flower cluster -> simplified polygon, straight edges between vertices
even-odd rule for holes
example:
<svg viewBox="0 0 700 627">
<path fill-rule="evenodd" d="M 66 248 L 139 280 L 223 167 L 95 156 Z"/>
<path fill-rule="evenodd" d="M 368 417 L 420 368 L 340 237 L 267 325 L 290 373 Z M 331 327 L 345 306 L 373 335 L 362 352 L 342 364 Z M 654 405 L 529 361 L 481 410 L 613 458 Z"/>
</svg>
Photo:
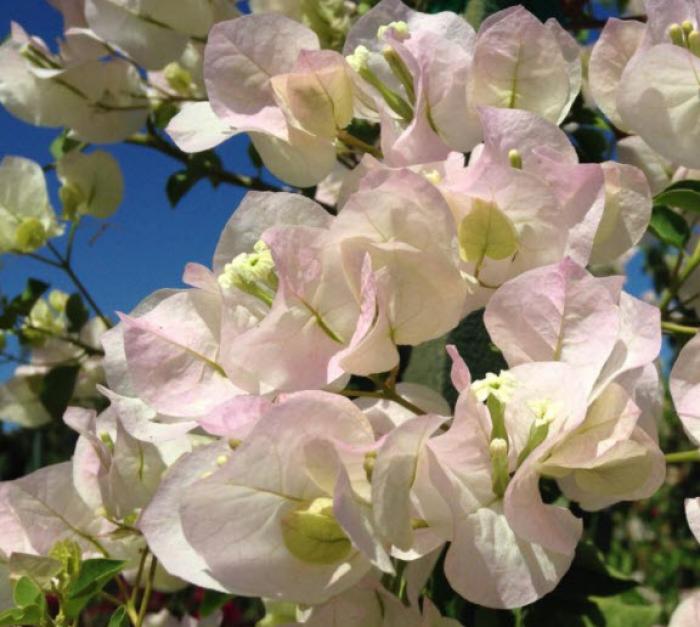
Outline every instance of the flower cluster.
<svg viewBox="0 0 700 627">
<path fill-rule="evenodd" d="M 194 163 L 159 135 L 134 135 L 166 105 L 173 106 L 165 129 L 180 150 L 197 154 L 245 132 L 266 168 L 282 181 L 313 193 L 249 191 L 222 231 L 210 267 L 190 262 L 183 271 L 184 289 L 157 290 L 113 326 L 102 316 L 71 323 L 67 295 L 56 290 L 23 313 L 21 337 L 32 346 L 31 362 L 0 390 L 0 405 L 15 422 L 33 425 L 50 420 L 32 383 L 54 363 L 73 360 L 80 366 L 78 384 L 64 421 L 78 436 L 73 458 L 0 485 L 0 610 L 12 606 L 12 580 L 26 577 L 59 599 L 71 619 L 77 560 L 115 558 L 136 589 L 150 569 L 149 587 L 169 592 L 190 585 L 265 601 L 268 624 L 368 626 L 456 626 L 424 591 L 437 572 L 457 595 L 478 606 L 500 609 L 524 608 L 554 590 L 571 566 L 584 531 L 581 514 L 653 496 L 665 480 L 666 464 L 657 429 L 663 389 L 657 368 L 665 303 L 661 308 L 623 291 L 624 278 L 598 269 L 613 266 L 640 243 L 652 219 L 653 194 L 698 169 L 700 40 L 696 2 L 648 0 L 648 21 L 610 20 L 590 55 L 588 92 L 614 125 L 630 135 L 618 143 L 621 162 L 583 163 L 562 125 L 579 95 L 584 75 L 579 43 L 553 19 L 543 23 L 521 6 L 491 14 L 476 31 L 459 14 L 415 12 L 398 0 L 383 0 L 369 9 L 342 2 L 251 2 L 252 14 L 241 15 L 225 0 L 107 0 L 54 0 L 67 22 L 59 54 L 17 26 L 0 48 L 0 102 L 17 117 L 37 125 L 66 127 L 81 148 L 63 153 L 55 164 L 63 215 L 71 234 L 82 216 L 109 217 L 121 202 L 124 181 L 114 159 L 102 151 L 82 152 L 86 143 L 130 142 L 163 147 Z M 41 165 L 9 156 L 0 163 L 0 253 L 33 254 L 64 230 L 49 201 Z M 446 344 L 455 404 L 430 387 L 401 380 L 406 353 L 453 332 L 483 309 L 483 329 L 504 364 L 501 370 L 472 377 L 472 355 Z M 673 403 L 691 441 L 700 446 L 700 337 L 685 345 L 669 377 Z M 138 626 L 216 624 L 162 613 L 143 620 L 148 601 L 131 621 Z M 698 600 L 680 605 L 673 627 L 697 624 Z M 700 541 L 700 497 L 685 502 L 689 524 Z M 82 391 L 98 389 L 104 404 L 78 402 Z M 700 265 L 697 251 L 684 279 Z"/>
</svg>

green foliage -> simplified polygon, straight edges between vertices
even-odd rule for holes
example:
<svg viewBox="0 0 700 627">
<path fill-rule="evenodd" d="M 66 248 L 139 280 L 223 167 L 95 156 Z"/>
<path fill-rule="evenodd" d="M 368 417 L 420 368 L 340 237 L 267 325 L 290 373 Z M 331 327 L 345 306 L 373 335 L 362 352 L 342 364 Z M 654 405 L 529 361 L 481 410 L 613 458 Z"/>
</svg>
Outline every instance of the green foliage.
<svg viewBox="0 0 700 627">
<path fill-rule="evenodd" d="M 700 181 L 690 180 L 673 183 L 654 198 L 654 204 L 659 206 L 672 207 L 691 213 L 700 213 Z"/>
<path fill-rule="evenodd" d="M 41 385 L 39 396 L 41 403 L 55 420 L 60 421 L 72 397 L 80 367 L 77 365 L 66 365 L 52 368 L 41 381 Z"/>
<path fill-rule="evenodd" d="M 125 606 L 119 606 L 111 616 L 107 627 L 128 627 L 130 623 L 127 612 Z"/>
<path fill-rule="evenodd" d="M 19 318 L 27 316 L 38 299 L 45 293 L 49 286 L 47 283 L 30 277 L 27 282 L 25 289 L 18 295 L 11 299 L 4 296 L 0 296 L 0 329 L 9 330 L 14 328 L 18 322 Z"/>
<path fill-rule="evenodd" d="M 119 574 L 125 565 L 125 561 L 106 559 L 87 559 L 81 565 L 77 575 L 67 588 L 66 595 L 62 608 L 67 617 L 76 618 L 87 604 L 100 592 L 109 581 Z"/>
<path fill-rule="evenodd" d="M 202 618 L 205 618 L 211 615 L 218 610 L 230 600 L 234 596 L 229 594 L 218 592 L 214 590 L 207 590 L 204 591 L 203 598 L 199 608 L 199 613 Z"/>
<path fill-rule="evenodd" d="M 650 231 L 660 240 L 666 244 L 680 249 L 684 248 L 690 237 L 690 230 L 686 221 L 682 216 L 666 206 L 657 205 L 653 209 L 652 215 L 649 227 Z"/>
<path fill-rule="evenodd" d="M 178 171 L 171 175 L 166 184 L 166 193 L 171 206 L 175 207 L 179 202 L 200 180 L 209 179 L 211 183 L 215 188 L 218 184 L 218 180 L 215 175 L 216 171 L 221 171 L 222 167 L 220 158 L 212 151 L 205 151 L 192 155 L 188 161 L 186 169 Z"/>
<path fill-rule="evenodd" d="M 68 129 L 64 129 L 50 144 L 49 151 L 56 161 L 66 154 L 75 150 L 80 150 L 87 145 L 83 142 L 70 137 Z"/>
<path fill-rule="evenodd" d="M 14 626 L 19 625 L 44 625 L 48 624 L 48 611 L 46 602 L 43 591 L 28 577 L 20 577 L 15 584 L 13 591 L 13 599 L 16 607 L 12 608 L 0 613 L 0 625 L 10 625 Z"/>
<path fill-rule="evenodd" d="M 82 299 L 78 293 L 74 293 L 67 299 L 65 311 L 68 321 L 68 332 L 73 333 L 78 333 L 89 319 L 89 312 L 83 303 Z"/>
<path fill-rule="evenodd" d="M 492 343 L 483 323 L 483 310 L 479 310 L 466 317 L 453 331 L 439 339 L 428 342 L 412 349 L 409 363 L 401 380 L 425 385 L 439 392 L 453 405 L 458 394 L 452 385 L 450 375 L 452 363 L 445 349 L 446 345 L 454 344 L 468 365 L 473 379 L 483 378 L 488 372 L 497 373 L 508 367 L 500 352 Z"/>
</svg>

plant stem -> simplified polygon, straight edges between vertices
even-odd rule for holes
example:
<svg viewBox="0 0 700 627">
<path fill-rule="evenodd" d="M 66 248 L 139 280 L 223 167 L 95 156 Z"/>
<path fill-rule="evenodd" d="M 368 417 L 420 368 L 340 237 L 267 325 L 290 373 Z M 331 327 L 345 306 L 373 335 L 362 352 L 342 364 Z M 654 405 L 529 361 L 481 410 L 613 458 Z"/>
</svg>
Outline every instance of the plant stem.
<svg viewBox="0 0 700 627">
<path fill-rule="evenodd" d="M 664 331 L 668 333 L 682 334 L 689 335 L 694 335 L 698 333 L 699 329 L 697 328 L 675 323 L 672 322 L 662 321 L 661 326 Z"/>
<path fill-rule="evenodd" d="M 214 180 L 257 191 L 269 191 L 273 192 L 286 191 L 294 191 L 290 188 L 283 188 L 264 182 L 259 178 L 235 173 L 210 165 L 206 176 Z M 125 140 L 126 143 L 145 147 L 158 151 L 186 165 L 190 164 L 190 159 L 188 155 L 158 136 L 142 134 L 135 134 Z"/>
<path fill-rule="evenodd" d="M 660 302 L 659 307 L 664 314 L 673 300 L 676 296 L 678 291 L 689 277 L 700 265 L 700 242 L 699 240 L 692 254 L 680 272 L 680 264 L 684 255 L 680 252 L 676 265 L 670 286 L 664 293 Z"/>
<path fill-rule="evenodd" d="M 76 274 L 67 258 L 63 256 L 51 242 L 47 242 L 47 246 L 57 259 L 59 267 L 66 273 L 80 293 L 92 308 L 96 315 L 100 318 L 107 328 L 111 328 L 113 326 L 111 322 L 103 313 L 85 286 Z"/>
<path fill-rule="evenodd" d="M 344 130 L 339 130 L 337 135 L 339 140 L 343 142 L 347 146 L 370 154 L 379 159 L 383 158 L 381 150 L 367 143 Z"/>
<path fill-rule="evenodd" d="M 411 411 L 417 415 L 425 415 L 427 412 L 409 401 L 394 391 L 385 389 L 381 391 L 345 390 L 337 393 L 352 398 L 356 398 L 360 397 L 373 398 L 393 401 Z"/>
<path fill-rule="evenodd" d="M 700 450 L 692 450 L 690 451 L 686 451 L 671 453 L 665 455 L 666 462 L 670 464 L 673 463 L 700 462 Z"/>
<path fill-rule="evenodd" d="M 153 588 L 153 584 L 157 565 L 157 558 L 152 554 L 148 577 L 145 584 L 144 594 L 142 598 L 137 620 L 136 627 L 142 627 L 145 616 L 148 608 Z"/>
</svg>

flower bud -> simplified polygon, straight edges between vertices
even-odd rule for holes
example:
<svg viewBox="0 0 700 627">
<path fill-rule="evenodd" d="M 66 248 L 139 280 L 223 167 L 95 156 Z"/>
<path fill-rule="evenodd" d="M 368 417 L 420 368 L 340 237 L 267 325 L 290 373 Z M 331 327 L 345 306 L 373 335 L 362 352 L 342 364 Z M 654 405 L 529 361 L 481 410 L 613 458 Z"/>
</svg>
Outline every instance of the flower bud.
<svg viewBox="0 0 700 627">
<path fill-rule="evenodd" d="M 46 229 L 40 220 L 34 217 L 23 218 L 15 232 L 15 246 L 16 250 L 25 253 L 33 252 L 45 244 L 47 237 Z"/>
<path fill-rule="evenodd" d="M 511 149 L 508 153 L 508 157 L 511 167 L 521 170 L 523 165 L 521 153 L 516 149 Z"/>
<path fill-rule="evenodd" d="M 192 81 L 192 76 L 189 71 L 176 62 L 167 64 L 163 71 L 163 75 L 169 86 L 177 93 L 183 95 L 188 95 L 191 93 Z"/>
<path fill-rule="evenodd" d="M 396 39 L 402 41 L 410 37 L 409 25 L 404 21 L 394 21 L 387 25 L 380 26 L 377 33 L 377 38 L 381 40 L 385 39 L 387 33 L 391 31 Z"/>
<path fill-rule="evenodd" d="M 304 505 L 290 512 L 281 519 L 283 541 L 286 547 L 293 555 L 302 561 L 310 564 L 325 565 L 335 564 L 348 556 L 353 546 L 333 514 L 332 499 L 325 497 L 320 497 L 309 503 Z"/>
<path fill-rule="evenodd" d="M 668 29 L 668 33 L 669 37 L 674 45 L 685 47 L 685 40 L 684 33 L 682 28 L 679 24 L 675 23 L 670 25 Z"/>
<path fill-rule="evenodd" d="M 495 494 L 502 498 L 505 493 L 509 480 L 508 453 L 508 444 L 506 440 L 502 438 L 494 438 L 489 445 L 489 451 L 492 462 L 492 488 Z"/>
<path fill-rule="evenodd" d="M 48 299 L 49 305 L 57 312 L 61 313 L 65 312 L 65 310 L 69 297 L 67 293 L 57 289 L 53 289 L 49 294 Z"/>
<path fill-rule="evenodd" d="M 81 213 L 85 213 L 86 209 L 86 199 L 82 191 L 78 185 L 73 183 L 65 183 L 59 190 L 59 195 L 63 208 L 63 214 L 65 218 L 72 221 L 76 219 Z"/>
<path fill-rule="evenodd" d="M 689 50 L 696 56 L 700 57 L 700 32 L 694 30 L 689 34 L 687 38 L 688 46 Z"/>
</svg>

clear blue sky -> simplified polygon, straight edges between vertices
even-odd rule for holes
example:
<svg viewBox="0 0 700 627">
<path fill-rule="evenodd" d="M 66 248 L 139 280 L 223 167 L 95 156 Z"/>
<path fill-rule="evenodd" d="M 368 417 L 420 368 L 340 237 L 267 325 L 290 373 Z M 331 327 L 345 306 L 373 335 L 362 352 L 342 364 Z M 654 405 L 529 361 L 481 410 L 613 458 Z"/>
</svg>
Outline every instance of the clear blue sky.
<svg viewBox="0 0 700 627">
<path fill-rule="evenodd" d="M 129 145 L 105 146 L 120 161 L 126 181 L 125 199 L 119 211 L 107 221 L 86 220 L 77 238 L 74 256 L 75 269 L 105 312 L 128 311 L 147 294 L 162 287 L 179 287 L 183 267 L 189 260 L 209 264 L 220 231 L 243 195 L 243 190 L 223 184 L 214 191 L 208 182 L 201 182 L 174 209 L 170 208 L 164 192 L 166 179 L 180 167 L 178 163 L 157 153 Z M 11 20 L 19 22 L 27 31 L 43 38 L 52 47 L 62 31 L 61 16 L 43 0 L 4 0 L 0 5 L 0 38 L 9 31 Z M 14 118 L 0 106 L 0 155 L 22 155 L 43 164 L 52 160 L 47 148 L 59 130 L 32 127 Z M 72 291 L 71 285 L 61 273 L 30 259 L 7 256 L 0 257 L 0 291 L 11 296 L 18 293 L 30 276 L 47 279 L 56 287 Z M 219 151 L 227 169 L 250 173 L 246 152 L 248 141 L 244 136 L 225 143 Z M 647 288 L 637 268 L 630 289 L 637 293 Z M 57 185 L 54 174 L 50 173 L 48 179 L 55 208 L 60 206 L 56 197 Z M 11 368 L 0 366 L 0 381 L 11 374 Z"/>
</svg>

